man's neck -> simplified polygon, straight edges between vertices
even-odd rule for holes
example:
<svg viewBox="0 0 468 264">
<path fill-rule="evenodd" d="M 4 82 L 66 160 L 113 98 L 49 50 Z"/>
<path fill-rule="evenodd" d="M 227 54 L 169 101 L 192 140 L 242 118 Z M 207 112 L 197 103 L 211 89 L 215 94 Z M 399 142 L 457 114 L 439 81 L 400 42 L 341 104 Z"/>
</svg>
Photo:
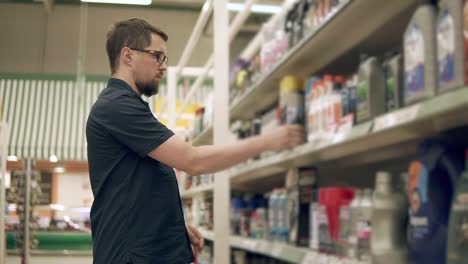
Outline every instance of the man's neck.
<svg viewBox="0 0 468 264">
<path fill-rule="evenodd" d="M 120 79 L 121 80 L 126 82 L 137 94 L 141 96 L 141 94 L 137 88 L 135 83 L 133 79 L 124 74 L 118 73 L 114 73 L 113 75 L 112 73 L 112 78 Z"/>
</svg>

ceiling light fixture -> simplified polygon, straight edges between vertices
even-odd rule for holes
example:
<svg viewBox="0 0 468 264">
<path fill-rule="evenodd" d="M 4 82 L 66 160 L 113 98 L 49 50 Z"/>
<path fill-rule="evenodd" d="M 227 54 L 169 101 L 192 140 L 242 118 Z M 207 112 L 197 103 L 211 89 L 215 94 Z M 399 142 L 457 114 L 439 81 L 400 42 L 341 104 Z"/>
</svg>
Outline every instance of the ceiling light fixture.
<svg viewBox="0 0 468 264">
<path fill-rule="evenodd" d="M 150 5 L 152 1 L 153 0 L 81 0 L 81 2 L 94 3 L 114 4 L 119 4 L 138 5 Z"/>
<path fill-rule="evenodd" d="M 7 161 L 11 161 L 14 162 L 18 161 L 18 160 L 17 156 L 13 155 L 11 155 L 7 157 Z"/>
<path fill-rule="evenodd" d="M 273 14 L 279 13 L 281 11 L 281 7 L 276 5 L 258 4 L 253 4 L 251 8 L 251 12 L 254 13 Z M 230 11 L 240 11 L 244 10 L 245 6 L 245 4 L 241 3 L 228 3 L 226 8 Z"/>
<path fill-rule="evenodd" d="M 49 159 L 49 161 L 53 163 L 57 163 L 58 161 L 58 159 L 56 155 L 51 155 Z"/>
<path fill-rule="evenodd" d="M 64 211 L 65 209 L 65 207 L 63 205 L 59 204 L 50 204 L 49 206 L 51 207 L 49 208 L 57 211 Z"/>
<path fill-rule="evenodd" d="M 53 171 L 56 173 L 64 173 L 65 172 L 65 168 L 61 166 L 57 167 L 55 167 Z"/>
</svg>

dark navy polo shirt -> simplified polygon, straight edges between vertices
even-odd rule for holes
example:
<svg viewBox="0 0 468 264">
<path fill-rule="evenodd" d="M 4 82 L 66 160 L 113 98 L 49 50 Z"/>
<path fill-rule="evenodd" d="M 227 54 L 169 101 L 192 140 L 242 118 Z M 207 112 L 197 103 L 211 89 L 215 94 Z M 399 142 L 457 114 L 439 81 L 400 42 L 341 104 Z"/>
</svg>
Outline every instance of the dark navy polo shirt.
<svg viewBox="0 0 468 264">
<path fill-rule="evenodd" d="M 94 200 L 91 211 L 94 264 L 118 264 L 122 263 L 143 264 L 165 263 L 186 264 L 194 261 L 189 239 L 184 220 L 176 177 L 172 168 L 146 155 L 170 138 L 174 134 L 154 117 L 147 103 L 124 81 L 112 78 L 99 96 L 89 115 L 86 128 L 86 134 L 88 145 L 88 153 L 89 171 Z"/>
</svg>

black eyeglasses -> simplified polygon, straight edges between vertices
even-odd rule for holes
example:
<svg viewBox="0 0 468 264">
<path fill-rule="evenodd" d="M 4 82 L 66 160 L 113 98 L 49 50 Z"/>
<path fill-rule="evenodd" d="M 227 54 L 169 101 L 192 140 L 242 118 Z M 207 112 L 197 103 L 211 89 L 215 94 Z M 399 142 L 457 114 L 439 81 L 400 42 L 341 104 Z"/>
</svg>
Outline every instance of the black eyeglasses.
<svg viewBox="0 0 468 264">
<path fill-rule="evenodd" d="M 139 49 L 133 48 L 129 48 L 132 50 L 133 50 L 150 54 L 152 56 L 161 64 L 165 63 L 167 66 L 168 61 L 168 57 L 166 56 L 164 52 L 160 51 L 150 50 Z"/>
</svg>

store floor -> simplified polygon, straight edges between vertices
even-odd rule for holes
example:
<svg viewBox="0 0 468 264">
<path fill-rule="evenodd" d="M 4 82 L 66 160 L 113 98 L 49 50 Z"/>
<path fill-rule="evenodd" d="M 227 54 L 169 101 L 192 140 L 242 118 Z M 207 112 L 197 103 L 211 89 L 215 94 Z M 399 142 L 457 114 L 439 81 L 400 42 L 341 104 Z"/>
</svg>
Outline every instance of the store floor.
<svg viewBox="0 0 468 264">
<path fill-rule="evenodd" d="M 31 257 L 31 259 L 30 264 L 84 264 L 92 264 L 92 257 L 67 257 L 59 256 L 61 257 L 53 256 L 33 256 L 35 257 Z M 21 264 L 21 260 L 20 257 L 14 256 L 10 257 L 7 257 L 7 259 L 6 264 Z"/>
</svg>

